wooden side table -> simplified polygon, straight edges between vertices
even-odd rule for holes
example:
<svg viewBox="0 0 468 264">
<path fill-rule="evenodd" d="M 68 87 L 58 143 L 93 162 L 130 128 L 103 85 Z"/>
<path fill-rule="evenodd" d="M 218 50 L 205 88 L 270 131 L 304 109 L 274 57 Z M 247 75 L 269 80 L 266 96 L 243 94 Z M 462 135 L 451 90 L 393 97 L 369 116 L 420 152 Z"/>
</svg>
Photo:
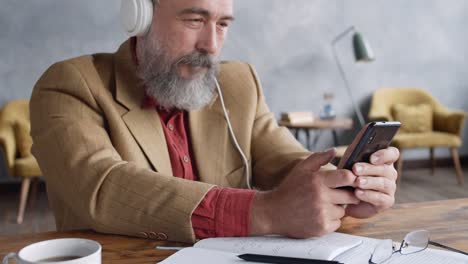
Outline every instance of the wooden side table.
<svg viewBox="0 0 468 264">
<path fill-rule="evenodd" d="M 316 136 L 312 144 L 310 140 L 310 130 L 332 130 L 334 145 L 337 146 L 339 145 L 336 129 L 351 129 L 353 126 L 353 121 L 351 118 L 343 117 L 337 117 L 329 120 L 322 120 L 317 118 L 309 122 L 305 122 L 293 123 L 289 121 L 281 120 L 277 123 L 281 126 L 285 126 L 289 129 L 296 131 L 294 133 L 296 139 L 299 140 L 299 133 L 301 130 L 305 132 L 307 141 L 307 147 L 310 151 L 316 145 L 318 138 Z"/>
</svg>

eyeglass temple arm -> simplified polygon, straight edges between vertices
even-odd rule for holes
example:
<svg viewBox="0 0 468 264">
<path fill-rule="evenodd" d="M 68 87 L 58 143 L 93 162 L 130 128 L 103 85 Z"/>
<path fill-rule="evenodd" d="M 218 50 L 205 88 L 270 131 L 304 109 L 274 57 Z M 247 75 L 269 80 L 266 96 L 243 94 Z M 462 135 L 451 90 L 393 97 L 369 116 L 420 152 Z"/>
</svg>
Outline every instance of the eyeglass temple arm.
<svg viewBox="0 0 468 264">
<path fill-rule="evenodd" d="M 429 244 L 435 246 L 449 250 L 455 252 L 466 255 L 468 255 L 468 253 L 448 246 L 446 246 L 442 244 L 436 243 L 438 242 L 429 241 Z"/>
</svg>

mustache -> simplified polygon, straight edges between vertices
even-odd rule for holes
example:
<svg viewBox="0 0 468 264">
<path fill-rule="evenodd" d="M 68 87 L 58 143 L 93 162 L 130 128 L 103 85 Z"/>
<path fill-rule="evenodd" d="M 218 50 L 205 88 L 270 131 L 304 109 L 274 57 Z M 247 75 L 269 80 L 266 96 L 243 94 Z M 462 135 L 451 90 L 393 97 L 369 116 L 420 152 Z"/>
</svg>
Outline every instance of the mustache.
<svg viewBox="0 0 468 264">
<path fill-rule="evenodd" d="M 178 59 L 175 64 L 177 65 L 182 64 L 184 64 L 196 67 L 205 67 L 210 69 L 214 67 L 216 64 L 216 62 L 213 56 L 211 56 L 208 54 L 196 51 L 195 51 L 191 53 L 183 56 Z"/>
</svg>

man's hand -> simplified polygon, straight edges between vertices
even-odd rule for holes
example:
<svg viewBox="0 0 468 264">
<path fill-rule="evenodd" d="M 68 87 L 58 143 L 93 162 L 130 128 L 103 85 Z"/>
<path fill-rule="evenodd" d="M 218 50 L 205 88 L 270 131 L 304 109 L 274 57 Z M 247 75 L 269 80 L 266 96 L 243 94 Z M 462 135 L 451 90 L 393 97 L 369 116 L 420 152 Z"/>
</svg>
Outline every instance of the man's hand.
<svg viewBox="0 0 468 264">
<path fill-rule="evenodd" d="M 397 172 L 392 164 L 397 161 L 400 155 L 398 149 L 391 147 L 378 151 L 371 156 L 371 163 L 356 163 L 353 167 L 353 173 L 358 176 L 354 184 L 356 197 L 362 201 L 357 205 L 349 205 L 346 209 L 346 215 L 358 218 L 368 218 L 383 210 L 390 208 L 394 204 L 396 187 Z"/>
<path fill-rule="evenodd" d="M 356 177 L 350 170 L 342 170 L 320 171 L 321 166 L 325 165 L 331 161 L 335 155 L 335 150 L 331 150 L 313 154 L 308 158 L 297 165 L 276 189 L 266 192 L 260 192 L 256 194 L 251 211 L 250 222 L 251 235 L 277 234 L 297 238 L 306 238 L 314 236 L 320 236 L 334 231 L 340 227 L 342 219 L 345 215 L 345 209 L 340 205 L 360 203 L 352 191 L 336 189 L 338 187 L 354 185 Z"/>
</svg>

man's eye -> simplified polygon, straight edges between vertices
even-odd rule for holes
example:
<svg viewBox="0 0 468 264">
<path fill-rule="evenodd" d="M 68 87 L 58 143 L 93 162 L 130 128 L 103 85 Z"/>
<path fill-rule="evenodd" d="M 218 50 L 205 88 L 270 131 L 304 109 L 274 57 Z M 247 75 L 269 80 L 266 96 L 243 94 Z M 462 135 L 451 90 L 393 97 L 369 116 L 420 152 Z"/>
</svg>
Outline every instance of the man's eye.
<svg viewBox="0 0 468 264">
<path fill-rule="evenodd" d="M 228 22 L 218 22 L 218 27 L 222 29 L 227 29 L 229 27 L 230 23 Z"/>
<path fill-rule="evenodd" d="M 184 21 L 191 26 L 198 26 L 202 24 L 204 22 L 203 19 L 199 18 L 194 18 L 192 19 L 185 19 Z"/>
</svg>

